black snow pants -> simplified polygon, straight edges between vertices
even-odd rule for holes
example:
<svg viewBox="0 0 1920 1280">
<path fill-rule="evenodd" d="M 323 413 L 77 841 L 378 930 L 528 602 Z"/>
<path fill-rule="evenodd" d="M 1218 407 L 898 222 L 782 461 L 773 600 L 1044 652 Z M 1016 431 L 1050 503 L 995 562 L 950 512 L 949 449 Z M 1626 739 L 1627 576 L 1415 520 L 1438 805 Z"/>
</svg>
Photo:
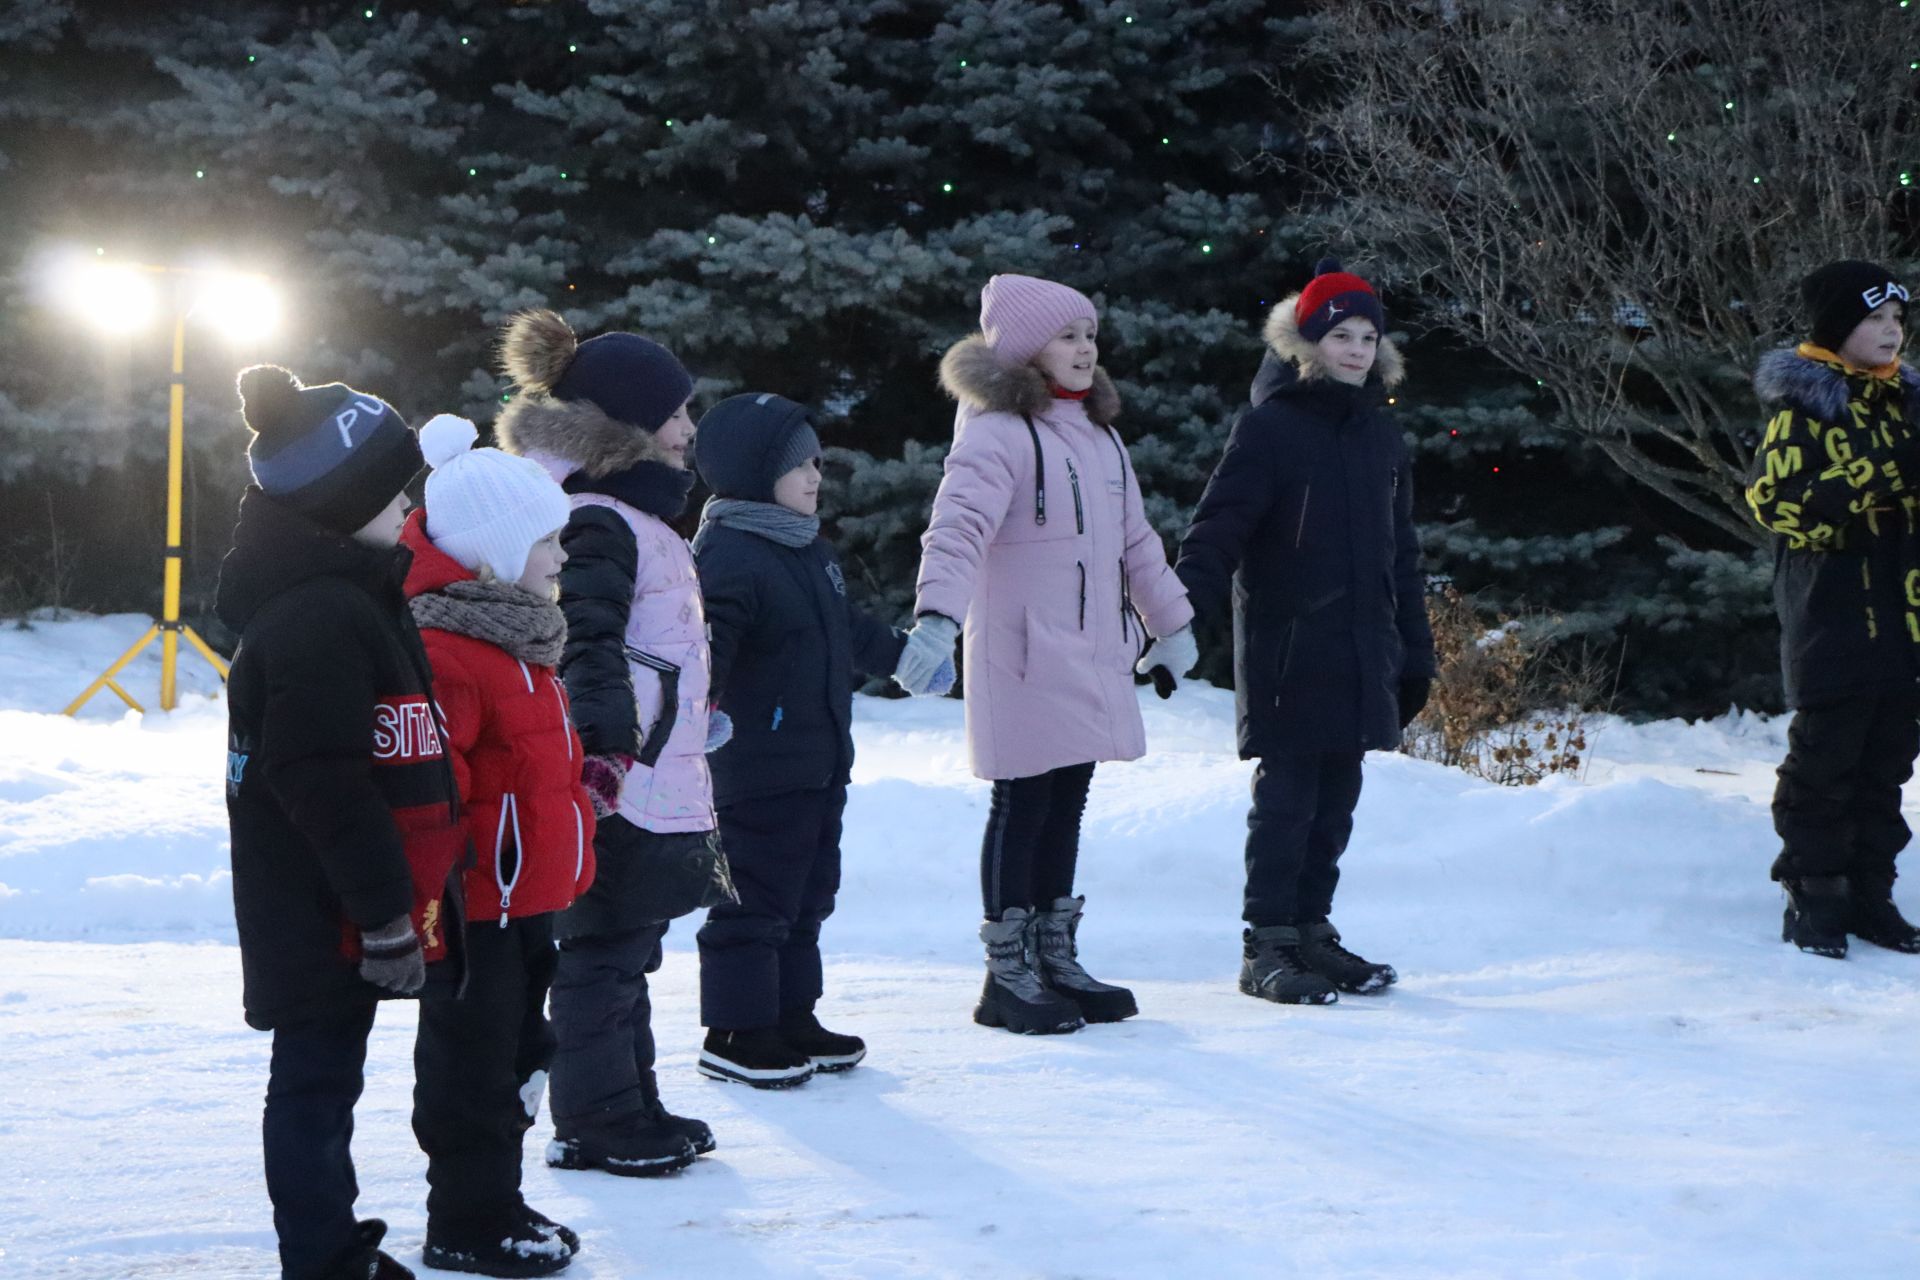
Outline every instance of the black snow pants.
<svg viewBox="0 0 1920 1280">
<path fill-rule="evenodd" d="M 466 930 L 468 981 L 459 999 L 429 993 L 421 1002 L 415 1049 L 414 1131 L 428 1159 L 428 1225 L 455 1235 L 488 1230 L 513 1220 L 521 1204 L 521 1160 L 524 1135 L 534 1121 L 554 1053 L 554 1037 L 544 1011 L 556 964 L 553 914 L 541 914 L 497 924 L 490 920 L 473 921 Z"/>
<path fill-rule="evenodd" d="M 354 1125 L 353 1109 L 363 1089 L 367 1040 L 374 1023 L 376 1005 L 369 986 L 369 999 L 275 1026 L 262 1129 L 266 1183 L 278 1238 L 283 1280 L 308 1280 L 329 1274 L 357 1244 L 357 1223 L 354 1210 L 358 1189 L 350 1148 Z"/>
<path fill-rule="evenodd" d="M 1915 756 L 1920 753 L 1920 693 L 1905 686 L 1899 690 L 1798 709 L 1789 725 L 1789 753 L 1780 767 L 1771 813 L 1783 847 L 1771 870 L 1775 881 L 1814 876 L 1848 875 L 1858 897 L 1888 896 L 1895 878 L 1895 858 L 1912 836 L 1901 812 L 1902 787 L 1912 775 Z"/>
<path fill-rule="evenodd" d="M 1362 755 L 1357 751 L 1262 757 L 1254 770 L 1246 849 L 1246 883 L 1243 918 L 1254 927 L 1311 923 L 1327 919 L 1339 877 L 1338 862 L 1348 844 L 1362 784 Z"/>
<path fill-rule="evenodd" d="M 701 968 L 701 1021 L 707 1028 L 728 1031 L 777 1027 L 784 1016 L 811 1011 L 824 991 L 819 937 L 823 921 L 833 912 L 841 875 L 841 832 L 847 793 L 844 784 L 741 801 L 719 809 L 719 829 L 740 901 L 713 907 L 698 934 Z"/>
</svg>

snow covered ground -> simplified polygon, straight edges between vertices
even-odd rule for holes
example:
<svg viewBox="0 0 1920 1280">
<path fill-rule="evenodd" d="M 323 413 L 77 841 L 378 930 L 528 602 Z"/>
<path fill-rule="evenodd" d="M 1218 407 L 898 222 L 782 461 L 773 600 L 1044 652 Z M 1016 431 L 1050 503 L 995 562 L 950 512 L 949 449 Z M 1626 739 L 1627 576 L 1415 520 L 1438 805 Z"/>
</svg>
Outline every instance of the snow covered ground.
<svg viewBox="0 0 1920 1280">
<path fill-rule="evenodd" d="M 1024 1039 L 974 1028 L 967 1017 L 979 980 L 975 853 L 986 789 L 966 775 L 957 704 L 862 701 L 841 910 L 829 924 L 829 1022 L 869 1038 L 869 1066 L 781 1095 L 701 1080 L 690 921 L 677 924 L 655 999 L 668 1103 L 713 1122 L 722 1147 L 677 1179 L 643 1182 L 548 1171 L 529 1142 L 529 1199 L 585 1236 L 577 1277 L 1256 1277 L 1908 1277 L 1920 1272 L 1919 960 L 1862 948 L 1842 964 L 1801 956 L 1780 944 L 1766 802 L 1784 724 L 1742 715 L 1703 724 L 1603 725 L 1586 779 L 1507 791 L 1401 756 L 1373 757 L 1336 915 L 1351 944 L 1400 966 L 1396 991 L 1323 1009 L 1278 1009 L 1234 991 L 1246 768 L 1230 756 L 1230 695 L 1201 688 L 1145 706 L 1154 755 L 1098 773 L 1083 858 L 1084 952 L 1095 971 L 1137 987 L 1142 1016 L 1066 1038 Z M 240 1023 L 220 786 L 224 712 L 194 659 L 181 712 L 140 721 L 104 697 L 78 723 L 53 714 L 144 625 L 111 617 L 0 631 L 0 1271 L 52 1279 L 264 1276 L 275 1270 L 256 1139 L 268 1040 Z M 356 1139 L 364 1213 L 388 1218 L 400 1257 L 418 1266 L 423 1164 L 407 1127 L 411 1009 L 393 1005 L 377 1027 Z M 128 674 L 136 696 L 152 692 L 155 663 Z"/>
</svg>

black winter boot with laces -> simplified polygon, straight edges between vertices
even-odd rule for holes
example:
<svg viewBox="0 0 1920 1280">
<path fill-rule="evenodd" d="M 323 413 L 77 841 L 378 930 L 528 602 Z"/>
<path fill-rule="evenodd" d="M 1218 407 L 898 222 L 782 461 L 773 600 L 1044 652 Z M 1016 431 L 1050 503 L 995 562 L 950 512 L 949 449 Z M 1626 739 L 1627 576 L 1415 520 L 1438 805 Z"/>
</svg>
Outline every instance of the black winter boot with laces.
<svg viewBox="0 0 1920 1280">
<path fill-rule="evenodd" d="M 1246 929 L 1243 935 L 1243 963 L 1238 986 L 1243 993 L 1277 1003 L 1322 1005 L 1336 1003 L 1338 996 L 1333 984 L 1306 964 L 1301 955 L 1301 930 L 1293 926 L 1265 926 Z"/>
<path fill-rule="evenodd" d="M 1356 994 L 1370 994 L 1380 992 L 1398 980 L 1393 966 L 1369 961 L 1342 946 L 1340 932 L 1327 920 L 1300 925 L 1299 956 L 1304 964 L 1333 984 L 1339 991 Z"/>
</svg>

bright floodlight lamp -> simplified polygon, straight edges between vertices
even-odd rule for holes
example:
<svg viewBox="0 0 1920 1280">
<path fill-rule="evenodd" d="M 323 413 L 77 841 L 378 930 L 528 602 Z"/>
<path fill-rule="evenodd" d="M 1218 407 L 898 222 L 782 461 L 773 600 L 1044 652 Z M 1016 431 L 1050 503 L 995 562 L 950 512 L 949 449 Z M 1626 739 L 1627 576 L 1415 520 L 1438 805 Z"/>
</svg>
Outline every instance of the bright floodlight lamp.
<svg viewBox="0 0 1920 1280">
<path fill-rule="evenodd" d="M 280 316 L 280 300 L 269 279 L 259 275 L 220 272 L 209 274 L 199 282 L 192 305 L 192 316 L 213 328 L 229 341 L 236 344 L 251 343 L 270 336 L 277 327 Z"/>
<path fill-rule="evenodd" d="M 140 267 L 105 262 L 83 261 L 61 273 L 57 286 L 62 303 L 90 326 L 107 333 L 128 334 L 144 329 L 151 323 L 158 308 L 159 296 L 152 273 Z"/>
<path fill-rule="evenodd" d="M 115 679 L 157 636 L 163 649 L 159 707 L 170 712 L 175 705 L 178 644 L 183 636 L 225 679 L 229 667 L 179 615 L 182 562 L 182 506 L 185 343 L 188 317 L 203 321 L 236 343 L 252 342 L 268 336 L 277 324 L 280 303 L 272 284 L 265 276 L 225 271 L 80 261 L 61 283 L 60 297 L 97 327 L 130 334 L 151 320 L 161 297 L 156 281 L 170 281 L 173 310 L 169 427 L 167 537 L 165 550 L 162 617 L 65 709 L 72 716 L 101 688 L 110 689 L 135 711 L 145 710 Z"/>
</svg>

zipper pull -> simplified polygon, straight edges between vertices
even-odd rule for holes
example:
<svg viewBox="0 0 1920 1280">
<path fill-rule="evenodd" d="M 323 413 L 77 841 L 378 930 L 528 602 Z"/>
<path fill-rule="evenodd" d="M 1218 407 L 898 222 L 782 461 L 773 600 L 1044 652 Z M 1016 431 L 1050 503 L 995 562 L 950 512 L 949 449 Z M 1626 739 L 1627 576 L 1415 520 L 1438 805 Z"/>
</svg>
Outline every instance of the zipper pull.
<svg viewBox="0 0 1920 1280">
<path fill-rule="evenodd" d="M 771 729 L 777 731 L 783 718 L 784 710 L 783 706 L 776 706 L 772 719 L 771 725 Z"/>
</svg>

